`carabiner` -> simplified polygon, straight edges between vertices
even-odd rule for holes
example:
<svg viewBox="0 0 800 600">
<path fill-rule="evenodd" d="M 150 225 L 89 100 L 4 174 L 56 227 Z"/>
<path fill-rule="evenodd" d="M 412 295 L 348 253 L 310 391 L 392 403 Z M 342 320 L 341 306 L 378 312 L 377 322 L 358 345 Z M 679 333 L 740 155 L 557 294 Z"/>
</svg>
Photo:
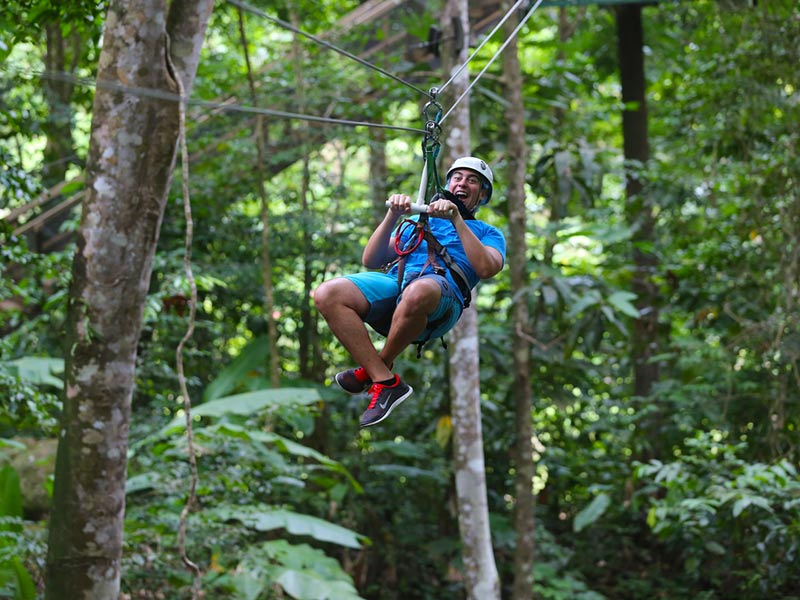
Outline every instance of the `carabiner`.
<svg viewBox="0 0 800 600">
<path fill-rule="evenodd" d="M 423 116 L 426 122 L 426 131 L 431 124 L 437 125 L 442 115 L 443 109 L 440 103 L 436 99 L 439 89 L 434 87 L 429 90 L 430 100 L 425 105 L 423 109 Z M 435 112 L 431 112 L 434 110 L 435 108 Z"/>
</svg>

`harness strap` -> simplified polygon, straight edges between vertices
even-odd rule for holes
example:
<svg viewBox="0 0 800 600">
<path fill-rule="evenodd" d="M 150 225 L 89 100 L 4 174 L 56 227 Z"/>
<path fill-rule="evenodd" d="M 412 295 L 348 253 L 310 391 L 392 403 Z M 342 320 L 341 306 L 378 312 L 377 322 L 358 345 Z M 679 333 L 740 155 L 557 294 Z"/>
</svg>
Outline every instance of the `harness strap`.
<svg viewBox="0 0 800 600">
<path fill-rule="evenodd" d="M 463 308 L 465 309 L 471 304 L 471 290 L 468 284 L 466 275 L 451 256 L 447 250 L 435 237 L 429 229 L 425 229 L 425 239 L 428 244 L 429 252 L 429 256 L 432 251 L 441 258 L 443 262 L 450 272 L 463 297 Z"/>
<path fill-rule="evenodd" d="M 423 239 L 427 242 L 428 258 L 420 271 L 421 275 L 429 265 L 440 268 L 437 259 L 437 255 L 450 272 L 463 297 L 463 308 L 467 308 L 471 302 L 471 292 L 467 277 L 446 249 L 433 234 L 428 223 L 429 217 L 427 213 L 422 213 L 417 221 L 406 219 L 398 231 L 397 236 L 398 242 L 404 226 L 414 226 L 414 231 L 406 248 L 400 248 L 396 245 L 397 259 L 386 265 L 385 270 L 398 263 L 398 285 L 402 290 L 405 267 L 405 259 L 412 252 L 417 249 Z"/>
</svg>

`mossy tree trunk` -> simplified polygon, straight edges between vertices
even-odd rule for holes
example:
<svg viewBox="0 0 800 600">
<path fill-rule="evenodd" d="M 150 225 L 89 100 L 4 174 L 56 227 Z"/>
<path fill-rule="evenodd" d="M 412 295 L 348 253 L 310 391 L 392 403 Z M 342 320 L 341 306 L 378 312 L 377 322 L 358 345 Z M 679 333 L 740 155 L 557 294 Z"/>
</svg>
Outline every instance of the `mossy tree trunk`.
<svg viewBox="0 0 800 600">
<path fill-rule="evenodd" d="M 499 576 L 494 558 L 490 532 L 480 404 L 479 349 L 477 314 L 474 302 L 464 313 L 450 335 L 452 348 L 449 360 L 451 404 L 454 444 L 454 465 L 460 530 L 462 542 L 466 595 L 469 600 L 500 600 Z M 444 145 L 450 155 L 447 164 L 455 158 L 471 154 L 469 105 L 466 96 L 454 109 L 445 125 L 446 141 Z M 442 22 L 451 23 L 454 18 L 460 21 L 465 35 L 460 48 L 453 48 L 452 41 L 444 46 L 443 58 L 446 79 L 468 59 L 468 3 L 464 0 L 447 0 Z M 468 70 L 464 69 L 451 83 L 449 102 L 454 102 L 469 87 Z"/>
<path fill-rule="evenodd" d="M 53 507 L 50 523 L 46 581 L 46 599 L 115 599 L 119 597 L 127 453 L 135 362 L 149 282 L 175 158 L 179 129 L 178 103 L 124 92 L 130 86 L 176 94 L 178 89 L 167 63 L 167 35 L 170 39 L 171 59 L 187 91 L 193 81 L 213 1 L 175 0 L 167 7 L 165 0 L 113 0 L 109 6 L 99 64 L 86 182 L 86 194 L 73 264 L 67 337 L 64 407 L 55 472 Z"/>
</svg>

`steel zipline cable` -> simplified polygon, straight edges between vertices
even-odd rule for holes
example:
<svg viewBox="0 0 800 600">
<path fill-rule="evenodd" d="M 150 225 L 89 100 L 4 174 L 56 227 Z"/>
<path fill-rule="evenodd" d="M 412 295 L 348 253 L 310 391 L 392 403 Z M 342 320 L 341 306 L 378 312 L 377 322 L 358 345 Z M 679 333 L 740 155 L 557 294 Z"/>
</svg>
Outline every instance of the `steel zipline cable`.
<svg viewBox="0 0 800 600">
<path fill-rule="evenodd" d="M 463 100 L 492 64 L 514 38 L 539 6 L 543 0 L 536 0 L 533 6 L 523 18 L 504 42 L 470 84 L 467 88 L 442 117 L 440 123 L 445 121 L 459 103 Z M 521 2 L 519 0 L 508 12 L 495 29 L 490 35 L 491 36 L 505 21 Z M 452 81 L 452 77 L 448 84 Z M 467 62 L 472 58 L 471 56 Z"/>
<path fill-rule="evenodd" d="M 467 59 L 467 60 L 456 69 L 448 80 L 439 89 L 439 93 L 443 92 L 468 65 L 494 35 L 497 31 L 521 4 L 525 1 L 531 1 L 529 0 L 518 0 L 506 13 L 489 34 L 485 36 L 483 40 Z"/>
<path fill-rule="evenodd" d="M 436 96 L 441 94 L 468 65 L 502 26 L 523 3 L 532 0 L 519 0 L 512 6 L 508 10 L 498 23 L 466 60 L 456 69 L 448 80 L 440 87 L 433 87 L 427 92 L 395 75 L 336 46 L 318 37 L 303 31 L 289 23 L 268 14 L 261 10 L 251 6 L 241 0 L 225 0 L 230 4 L 270 21 L 290 31 L 308 38 L 318 44 L 335 51 L 353 60 L 427 96 L 435 102 Z M 534 4 L 509 36 L 491 58 L 486 65 L 472 81 L 469 86 L 437 122 L 442 123 L 447 117 L 466 96 L 480 79 L 486 71 L 512 40 L 544 0 L 536 0 Z"/>
<path fill-rule="evenodd" d="M 332 50 L 356 62 L 416 91 L 425 96 L 429 96 L 430 93 L 375 65 L 314 35 L 299 29 L 293 25 L 278 18 L 272 16 L 261 10 L 251 6 L 240 0 L 226 0 L 229 4 L 270 21 L 288 30 L 305 37 L 320 45 Z"/>
<path fill-rule="evenodd" d="M 65 71 L 28 70 L 24 73 L 10 69 L 5 65 L 0 65 L 0 71 L 10 72 L 14 76 L 36 77 L 104 90 L 178 102 L 207 109 L 252 114 L 354 127 L 362 127 L 428 134 L 427 130 L 416 128 L 303 114 L 273 109 L 243 105 L 236 103 L 201 100 L 163 90 L 138 86 L 133 86 L 109 80 L 84 78 Z M 305 37 L 393 80 L 418 92 L 436 103 L 436 97 L 462 72 L 502 25 L 525 0 L 518 0 L 506 13 L 500 21 L 465 62 L 456 69 L 450 79 L 439 88 L 433 87 L 427 92 L 395 75 L 318 37 L 303 31 L 292 25 L 240 0 L 225 0 L 231 5 L 265 19 Z M 533 6 L 494 55 L 461 95 L 437 122 L 442 123 L 466 96 L 480 79 L 489 67 L 521 29 L 543 0 L 537 0 Z"/>
<path fill-rule="evenodd" d="M 103 79 L 93 79 L 81 77 L 62 71 L 48 71 L 26 70 L 24 76 L 32 76 L 57 81 L 66 82 L 86 87 L 130 94 L 137 96 L 173 101 L 203 108 L 232 112 L 263 115 L 289 119 L 293 119 L 357 127 L 377 128 L 418 133 L 426 133 L 422 129 L 362 121 L 341 119 L 296 113 L 266 108 L 249 106 L 233 103 L 205 101 L 158 89 L 129 85 Z M 0 71 L 12 72 L 0 65 Z M 23 76 L 21 72 L 17 71 L 16 76 Z"/>
</svg>

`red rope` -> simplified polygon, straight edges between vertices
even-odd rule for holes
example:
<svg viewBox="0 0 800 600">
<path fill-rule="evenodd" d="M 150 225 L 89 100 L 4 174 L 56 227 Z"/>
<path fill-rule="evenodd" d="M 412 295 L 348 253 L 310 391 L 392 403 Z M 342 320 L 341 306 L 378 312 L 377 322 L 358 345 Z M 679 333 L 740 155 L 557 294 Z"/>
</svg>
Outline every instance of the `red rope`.
<svg viewBox="0 0 800 600">
<path fill-rule="evenodd" d="M 396 254 L 401 257 L 407 256 L 416 250 L 420 245 L 425 235 L 425 226 L 418 221 L 410 219 L 405 219 L 398 229 L 394 244 Z M 405 247 L 401 247 L 402 239 L 405 229 L 410 226 L 416 229 L 411 238 L 405 245 Z"/>
</svg>

